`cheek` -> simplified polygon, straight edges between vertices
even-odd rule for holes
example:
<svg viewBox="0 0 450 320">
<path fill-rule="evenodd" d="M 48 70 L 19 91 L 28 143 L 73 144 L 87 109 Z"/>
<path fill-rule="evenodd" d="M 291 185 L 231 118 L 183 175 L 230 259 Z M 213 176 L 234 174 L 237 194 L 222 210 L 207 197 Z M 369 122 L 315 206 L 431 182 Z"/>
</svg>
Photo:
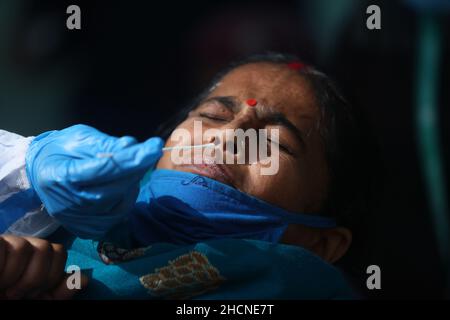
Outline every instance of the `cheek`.
<svg viewBox="0 0 450 320">
<path fill-rule="evenodd" d="M 182 123 L 174 130 L 169 138 L 165 142 L 165 147 L 172 147 L 178 145 L 190 145 L 193 135 L 194 129 L 193 131 L 194 126 L 192 121 L 188 119 Z M 158 162 L 156 168 L 161 169 L 174 169 L 175 166 L 171 159 L 171 152 L 164 152 L 163 155 Z M 183 131 L 190 134 L 188 135 L 184 136 Z M 178 130 L 176 129 L 180 129 L 178 134 L 173 134 Z M 177 139 L 172 139 L 175 138 Z"/>
<path fill-rule="evenodd" d="M 326 183 L 322 176 L 323 172 L 318 172 L 315 169 L 316 164 L 307 163 L 307 160 L 296 160 L 286 157 L 280 157 L 278 174 L 270 176 L 265 176 L 261 174 L 259 165 L 251 166 L 248 173 L 243 191 L 272 204 L 293 212 L 314 212 L 319 211 L 326 193 L 324 192 Z"/>
<path fill-rule="evenodd" d="M 295 161 L 286 159 L 280 156 L 279 165 L 279 169 L 277 173 L 273 175 L 261 175 L 261 165 L 253 165 L 249 167 L 243 191 L 272 204 L 291 211 L 300 211 L 303 197 L 299 192 L 301 189 L 301 182 L 302 180 L 298 166 Z"/>
<path fill-rule="evenodd" d="M 170 154 L 168 157 L 167 152 L 165 152 L 161 158 L 159 160 L 156 166 L 157 169 L 173 169 L 173 164 L 170 158 Z"/>
</svg>

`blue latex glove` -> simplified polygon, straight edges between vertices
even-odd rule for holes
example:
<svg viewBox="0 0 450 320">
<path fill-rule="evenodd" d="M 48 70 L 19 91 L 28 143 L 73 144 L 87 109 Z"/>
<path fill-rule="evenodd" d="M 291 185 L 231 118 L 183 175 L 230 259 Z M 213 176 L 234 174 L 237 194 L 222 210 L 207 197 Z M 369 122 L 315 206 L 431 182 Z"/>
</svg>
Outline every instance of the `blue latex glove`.
<svg viewBox="0 0 450 320">
<path fill-rule="evenodd" d="M 55 218 L 68 230 L 82 238 L 100 239 L 108 230 L 121 221 L 132 208 L 136 200 L 139 190 L 139 182 L 145 174 L 158 160 L 162 154 L 163 141 L 159 138 L 152 138 L 142 143 L 138 143 L 134 138 L 127 136 L 120 138 L 112 137 L 86 125 L 76 125 L 60 131 L 50 131 L 37 136 L 31 143 L 26 155 L 26 164 L 27 174 L 31 184 L 43 203 L 48 213 Z"/>
</svg>

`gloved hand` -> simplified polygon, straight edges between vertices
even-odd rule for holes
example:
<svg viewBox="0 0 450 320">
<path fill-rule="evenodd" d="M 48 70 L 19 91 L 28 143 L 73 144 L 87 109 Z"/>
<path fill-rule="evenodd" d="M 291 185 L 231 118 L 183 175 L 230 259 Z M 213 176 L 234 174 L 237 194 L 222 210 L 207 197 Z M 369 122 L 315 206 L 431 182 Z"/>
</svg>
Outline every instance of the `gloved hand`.
<svg viewBox="0 0 450 320">
<path fill-rule="evenodd" d="M 81 238 L 99 239 L 131 210 L 136 200 L 139 190 L 139 182 L 144 175 L 158 160 L 162 154 L 163 141 L 159 138 L 151 138 L 142 143 L 138 143 L 134 138 L 127 136 L 120 138 L 112 137 L 86 125 L 76 125 L 59 131 L 50 131 L 37 136 L 31 143 L 26 155 L 26 168 L 28 177 L 32 186 L 43 203 L 48 213 L 56 219 L 68 230 Z"/>
</svg>

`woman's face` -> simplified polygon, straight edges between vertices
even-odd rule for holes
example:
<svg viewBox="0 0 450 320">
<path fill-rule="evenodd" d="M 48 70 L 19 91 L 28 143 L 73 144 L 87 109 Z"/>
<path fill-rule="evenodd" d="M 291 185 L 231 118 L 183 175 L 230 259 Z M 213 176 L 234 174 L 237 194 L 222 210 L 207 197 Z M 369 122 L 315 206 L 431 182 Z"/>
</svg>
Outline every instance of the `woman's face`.
<svg viewBox="0 0 450 320">
<path fill-rule="evenodd" d="M 225 164 L 176 165 L 171 159 L 170 152 L 166 152 L 158 163 L 157 168 L 176 170 L 201 174 L 228 184 L 243 192 L 247 193 L 287 210 L 295 212 L 319 212 L 327 194 L 328 184 L 328 170 L 325 158 L 324 146 L 318 131 L 319 109 L 310 86 L 304 78 L 286 65 L 266 63 L 252 63 L 234 69 L 212 88 L 209 94 L 189 115 L 178 127 L 189 131 L 194 138 L 194 121 L 202 121 L 202 130 L 213 129 L 224 131 L 228 129 L 260 129 L 279 129 L 279 171 L 273 175 L 261 175 L 261 162 Z M 254 99 L 259 103 L 254 107 L 249 107 L 246 102 L 249 99 Z M 170 147 L 180 143 L 169 139 L 165 146 Z M 201 138 L 203 143 L 210 143 L 207 138 Z M 184 144 L 193 144 L 192 141 Z"/>
</svg>

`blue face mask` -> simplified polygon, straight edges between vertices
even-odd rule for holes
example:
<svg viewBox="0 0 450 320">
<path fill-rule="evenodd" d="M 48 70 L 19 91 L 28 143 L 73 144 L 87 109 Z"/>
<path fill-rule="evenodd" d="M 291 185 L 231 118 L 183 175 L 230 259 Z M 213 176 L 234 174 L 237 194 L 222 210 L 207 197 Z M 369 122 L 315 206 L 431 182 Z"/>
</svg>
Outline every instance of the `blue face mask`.
<svg viewBox="0 0 450 320">
<path fill-rule="evenodd" d="M 229 186 L 203 176 L 184 172 L 169 170 L 157 170 L 152 173 L 149 181 L 141 187 L 140 193 L 134 210 L 130 216 L 133 232 L 137 241 L 144 245 L 157 242 L 167 242 L 179 244 L 194 243 L 209 239 L 229 238 L 252 239 L 274 242 L 278 242 L 289 224 L 299 224 L 312 227 L 327 228 L 336 226 L 334 219 L 298 213 L 292 213 L 237 190 Z"/>
</svg>

